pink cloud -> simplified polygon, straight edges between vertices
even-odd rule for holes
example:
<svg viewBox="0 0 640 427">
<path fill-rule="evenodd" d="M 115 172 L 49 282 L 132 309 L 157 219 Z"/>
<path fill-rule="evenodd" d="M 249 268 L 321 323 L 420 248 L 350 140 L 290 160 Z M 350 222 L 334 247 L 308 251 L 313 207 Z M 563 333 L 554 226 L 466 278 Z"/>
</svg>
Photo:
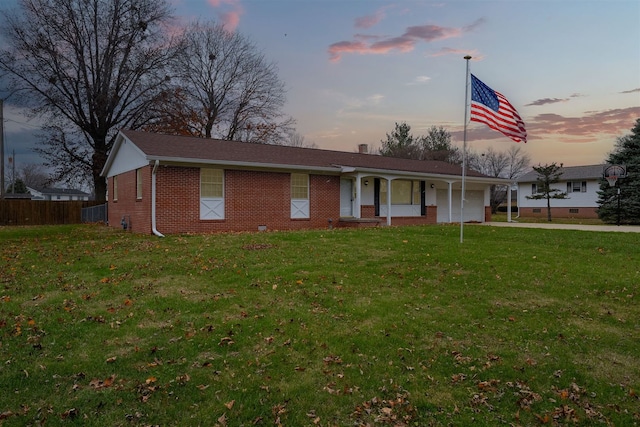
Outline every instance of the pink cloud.
<svg viewBox="0 0 640 427">
<path fill-rule="evenodd" d="M 364 42 L 358 41 L 343 41 L 332 44 L 329 48 L 330 60 L 335 62 L 340 60 L 342 54 L 347 53 L 366 53 L 368 49 Z"/>
<path fill-rule="evenodd" d="M 556 114 L 548 113 L 535 116 L 527 126 L 531 133 L 543 133 L 557 135 L 579 136 L 583 137 L 588 136 L 594 139 L 597 135 L 602 134 L 618 135 L 626 132 L 633 127 L 634 122 L 640 115 L 640 107 L 631 107 L 627 108 L 607 110 L 603 111 L 589 112 L 585 113 L 582 117 L 566 117 Z"/>
<path fill-rule="evenodd" d="M 384 18 L 385 14 L 380 10 L 373 15 L 364 16 L 356 19 L 355 22 L 355 28 L 361 28 L 366 29 L 374 26 L 380 22 Z"/>
<path fill-rule="evenodd" d="M 461 36 L 463 32 L 463 29 L 457 28 L 443 27 L 435 25 L 424 25 L 422 26 L 414 26 L 408 27 L 404 35 L 405 36 L 410 37 L 428 42 Z"/>
<path fill-rule="evenodd" d="M 365 29 L 370 28 L 376 25 L 386 17 L 386 11 L 389 9 L 395 7 L 392 5 L 383 7 L 377 10 L 374 14 L 356 18 L 355 23 L 355 28 L 361 28 Z"/>
<path fill-rule="evenodd" d="M 599 141 L 603 137 L 610 137 L 613 142 L 616 137 L 629 133 L 635 122 L 640 115 L 640 107 L 628 107 L 630 108 L 615 109 L 600 111 L 585 112 L 581 117 L 567 117 L 552 113 L 539 114 L 531 118 L 524 118 L 529 141 L 537 139 L 550 139 L 560 142 L 583 143 Z M 479 125 L 468 130 L 468 141 L 492 140 L 502 138 L 501 134 L 484 126 Z M 463 132 L 461 130 L 452 132 L 453 137 L 461 141 Z"/>
<path fill-rule="evenodd" d="M 238 26 L 240 22 L 240 16 L 244 13 L 244 9 L 241 3 L 241 0 L 207 0 L 211 6 L 217 9 L 223 9 L 218 12 L 218 16 L 222 24 L 227 31 L 233 32 Z"/>
<path fill-rule="evenodd" d="M 370 45 L 367 53 L 381 54 L 386 53 L 392 50 L 397 50 L 401 52 L 408 52 L 414 49 L 416 42 L 416 40 L 410 37 L 405 36 L 401 36 L 377 42 Z"/>
<path fill-rule="evenodd" d="M 407 52 L 412 51 L 419 42 L 430 42 L 452 38 L 461 36 L 465 33 L 471 31 L 481 25 L 484 21 L 480 19 L 468 26 L 460 28 L 446 27 L 435 25 L 411 26 L 406 29 L 405 33 L 399 36 L 385 38 L 378 36 L 364 36 L 360 34 L 355 37 L 358 41 L 342 41 L 330 45 L 328 49 L 331 62 L 338 62 L 341 58 L 343 54 L 351 53 L 366 54 L 384 54 L 394 51 Z M 368 44 L 365 37 L 374 40 Z"/>
</svg>

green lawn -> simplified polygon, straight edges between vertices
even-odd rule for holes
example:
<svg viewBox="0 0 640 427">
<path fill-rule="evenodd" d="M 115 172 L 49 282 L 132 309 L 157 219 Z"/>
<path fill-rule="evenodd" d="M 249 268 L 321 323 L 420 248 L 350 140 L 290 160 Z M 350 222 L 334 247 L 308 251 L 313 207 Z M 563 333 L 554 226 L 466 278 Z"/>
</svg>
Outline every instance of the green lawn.
<svg viewBox="0 0 640 427">
<path fill-rule="evenodd" d="M 573 224 L 596 225 L 605 225 L 607 224 L 598 218 L 556 218 L 552 217 L 552 223 L 565 224 Z M 511 220 L 516 222 L 537 223 L 548 223 L 546 212 L 541 216 L 533 217 L 517 217 L 517 213 L 513 212 Z M 507 222 L 507 213 L 497 213 L 492 215 L 491 220 L 494 222 Z"/>
<path fill-rule="evenodd" d="M 169 236 L 163 239 L 95 226 L 0 227 L 0 426 L 49 425 L 357 426 L 640 425 L 640 247 L 637 234 L 487 227 L 468 225 L 461 245 L 458 226 L 387 227 L 374 229 Z"/>
</svg>

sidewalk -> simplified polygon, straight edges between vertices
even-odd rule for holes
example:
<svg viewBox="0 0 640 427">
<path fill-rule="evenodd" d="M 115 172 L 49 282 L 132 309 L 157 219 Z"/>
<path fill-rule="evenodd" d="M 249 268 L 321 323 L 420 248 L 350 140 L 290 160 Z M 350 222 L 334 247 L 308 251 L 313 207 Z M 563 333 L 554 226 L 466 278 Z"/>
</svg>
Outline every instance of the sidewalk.
<svg viewBox="0 0 640 427">
<path fill-rule="evenodd" d="M 619 226 L 613 225 L 593 225 L 571 224 L 547 223 L 530 223 L 508 222 L 488 222 L 481 224 L 486 226 L 507 227 L 534 228 L 553 229 L 577 230 L 588 231 L 622 232 L 631 232 L 640 233 L 640 226 L 635 226 L 623 225 Z"/>
</svg>

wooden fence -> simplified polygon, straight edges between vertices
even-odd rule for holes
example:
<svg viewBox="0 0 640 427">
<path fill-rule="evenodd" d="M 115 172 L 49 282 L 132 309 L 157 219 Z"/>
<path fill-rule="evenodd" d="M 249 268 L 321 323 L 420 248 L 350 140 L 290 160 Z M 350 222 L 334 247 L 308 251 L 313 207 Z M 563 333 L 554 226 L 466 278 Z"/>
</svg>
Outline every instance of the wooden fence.
<svg viewBox="0 0 640 427">
<path fill-rule="evenodd" d="M 43 225 L 66 224 L 82 223 L 81 214 L 81 209 L 105 203 L 104 202 L 88 201 L 41 201 L 13 199 L 0 200 L 0 226 L 7 225 Z"/>
</svg>

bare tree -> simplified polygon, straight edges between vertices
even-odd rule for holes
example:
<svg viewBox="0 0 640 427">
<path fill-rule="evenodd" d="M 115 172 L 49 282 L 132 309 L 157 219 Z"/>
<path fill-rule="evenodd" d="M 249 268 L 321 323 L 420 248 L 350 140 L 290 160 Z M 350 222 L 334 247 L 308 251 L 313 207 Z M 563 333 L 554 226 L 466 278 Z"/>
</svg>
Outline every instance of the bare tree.
<svg viewBox="0 0 640 427">
<path fill-rule="evenodd" d="M 306 148 L 318 148 L 317 144 L 313 142 L 307 142 L 304 136 L 297 132 L 291 132 L 289 135 L 289 139 L 283 142 L 283 145 L 295 147 Z"/>
<path fill-rule="evenodd" d="M 89 168 L 97 200 L 104 200 L 106 195 L 106 182 L 100 174 L 119 128 L 138 128 L 149 121 L 152 103 L 156 102 L 168 82 L 165 66 L 173 53 L 172 45 L 163 26 L 171 17 L 167 0 L 21 0 L 16 11 L 6 11 L 2 31 L 7 46 L 0 51 L 0 71 L 6 75 L 9 90 L 20 91 L 19 103 L 31 108 L 32 115 L 42 117 L 49 127 L 41 140 L 43 147 L 40 152 L 56 170 L 57 178 L 64 178 L 65 173 L 77 166 L 84 171 Z"/>
<path fill-rule="evenodd" d="M 51 177 L 44 166 L 40 164 L 30 163 L 26 163 L 21 166 L 19 173 L 19 175 L 27 187 L 36 188 L 41 188 L 46 187 L 51 184 Z"/>
<path fill-rule="evenodd" d="M 470 168 L 489 176 L 502 178 L 506 178 L 512 181 L 524 174 L 527 170 L 531 162 L 530 158 L 527 154 L 522 152 L 521 146 L 517 145 L 511 145 L 509 149 L 503 152 L 497 151 L 490 147 L 483 153 L 469 153 L 469 162 Z M 492 213 L 496 213 L 499 206 L 507 200 L 507 192 L 511 187 L 498 186 L 494 185 L 491 187 L 490 204 Z"/>
<path fill-rule="evenodd" d="M 211 23 L 193 23 L 183 31 L 183 47 L 173 66 L 174 73 L 177 77 L 173 96 L 169 97 L 161 111 L 165 117 L 152 125 L 170 133 L 188 134 L 208 138 L 215 138 L 277 144 L 289 139 L 288 135 L 292 130 L 293 120 L 281 112 L 286 100 L 284 85 L 278 78 L 276 66 L 266 60 L 253 43 L 238 33 L 227 31 L 222 25 Z"/>
</svg>

